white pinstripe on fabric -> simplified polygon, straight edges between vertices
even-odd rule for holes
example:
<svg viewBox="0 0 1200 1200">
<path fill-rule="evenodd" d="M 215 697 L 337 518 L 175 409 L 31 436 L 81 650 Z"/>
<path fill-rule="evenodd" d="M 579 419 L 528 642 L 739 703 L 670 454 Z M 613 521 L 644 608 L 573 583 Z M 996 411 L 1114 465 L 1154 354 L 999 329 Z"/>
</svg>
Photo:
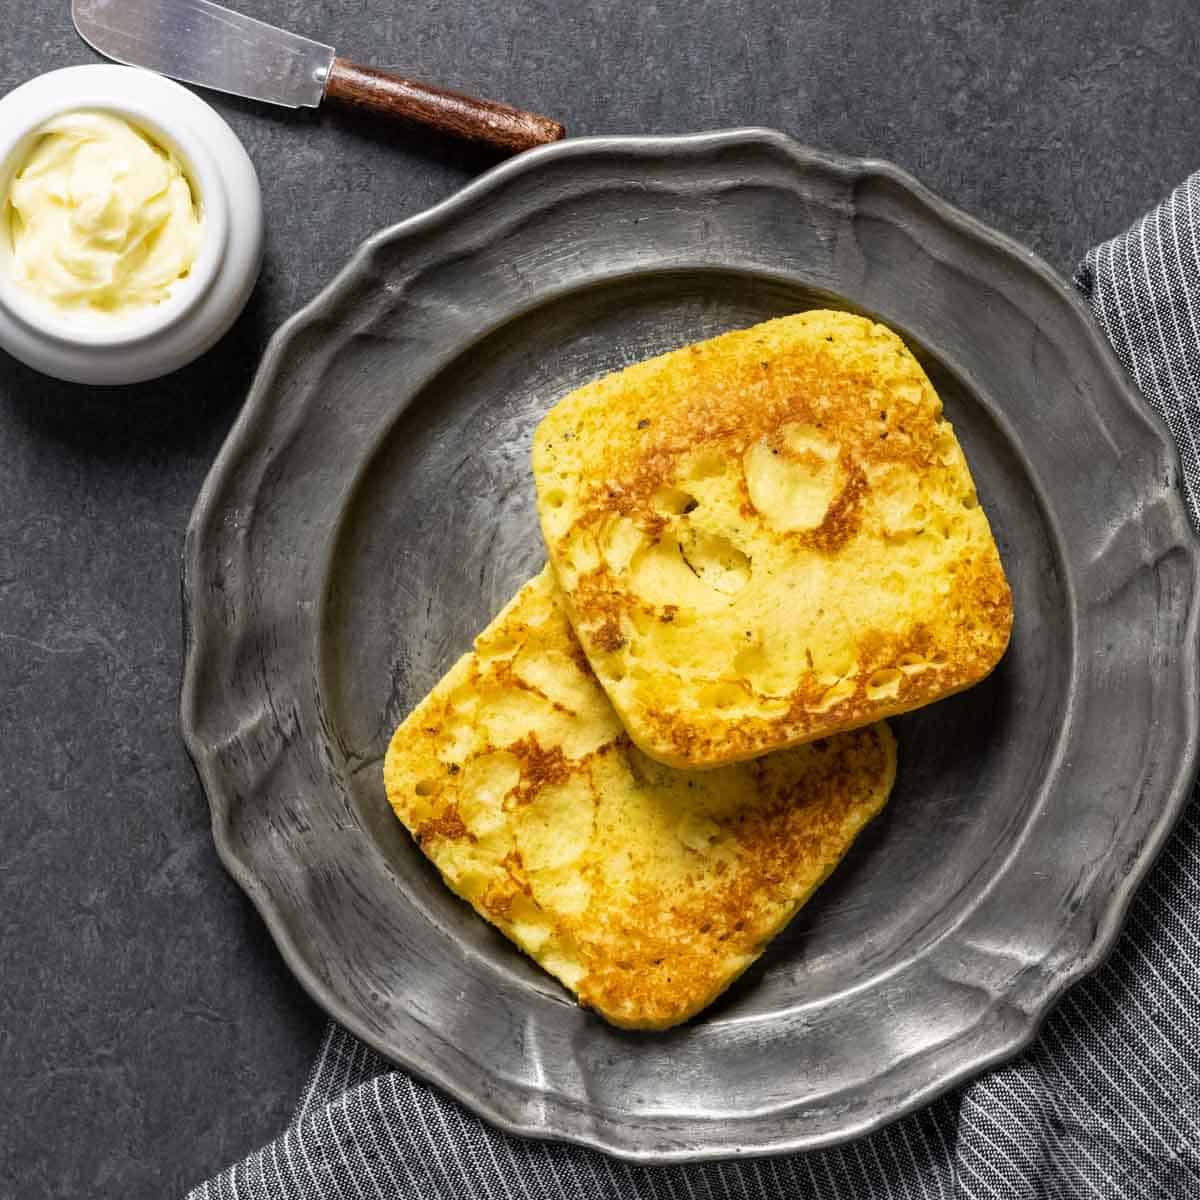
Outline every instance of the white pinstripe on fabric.
<svg viewBox="0 0 1200 1200">
<path fill-rule="evenodd" d="M 404 1147 L 400 1143 L 397 1131 L 404 1132 L 405 1120 L 398 1090 L 398 1072 L 390 1071 L 375 1077 L 373 1083 L 380 1123 L 386 1131 L 395 1153 L 409 1183 L 415 1192 L 419 1187 L 419 1182 L 409 1163 L 407 1150 L 413 1152 L 417 1150 L 417 1144 L 410 1138 L 406 1138 Z M 384 1083 L 392 1095 L 390 1101 L 385 1099 L 382 1093 Z"/>
<path fill-rule="evenodd" d="M 1181 920 L 1179 915 L 1175 910 L 1175 901 L 1163 893 L 1153 878 L 1146 883 L 1146 890 L 1153 896 L 1160 901 L 1166 912 L 1172 919 L 1174 923 L 1182 925 L 1190 935 L 1193 943 L 1193 949 L 1200 948 L 1200 941 L 1195 930 L 1189 929 L 1185 921 Z M 1187 953 L 1171 927 L 1171 923 L 1164 920 L 1158 926 L 1170 940 L 1177 951 L 1186 957 Z"/>
<path fill-rule="evenodd" d="M 1053 1065 L 1061 1086 L 1069 1087 L 1079 1096 L 1077 1083 L 1074 1077 L 1074 1072 L 1069 1072 L 1063 1068 L 1063 1046 L 1062 1036 L 1056 1023 L 1048 1024 L 1045 1036 L 1053 1037 L 1059 1052 L 1052 1054 L 1048 1061 Z M 1114 1110 L 1129 1134 L 1145 1148 L 1145 1145 L 1138 1130 L 1118 1108 Z M 1095 1056 L 1088 1047 L 1086 1039 L 1080 1038 L 1078 1043 L 1083 1052 L 1094 1065 L 1100 1066 Z M 1120 1094 L 1120 1084 L 1116 1084 L 1117 1094 Z"/>
<path fill-rule="evenodd" d="M 1136 953 L 1145 964 L 1148 970 L 1153 973 L 1160 984 L 1167 990 L 1170 986 L 1149 957 L 1135 939 L 1123 939 L 1114 952 L 1114 956 L 1124 957 L 1126 951 Z M 1134 905 L 1127 916 L 1126 923 L 1140 933 L 1144 933 L 1146 928 L 1140 917 L 1138 906 Z M 1200 1006 L 1200 995 L 1194 990 L 1186 979 L 1179 979 L 1179 985 L 1186 989 L 1194 1002 Z"/>
<path fill-rule="evenodd" d="M 248 1174 L 251 1158 L 242 1162 L 233 1172 L 230 1179 L 230 1192 L 233 1200 L 241 1200 L 243 1195 L 249 1198 L 248 1179 L 245 1188 L 239 1180 L 239 1175 L 243 1180 Z"/>
<path fill-rule="evenodd" d="M 1179 384 L 1175 377 L 1175 365 L 1179 358 L 1186 358 L 1187 351 L 1178 329 L 1178 313 L 1174 307 L 1170 309 L 1176 332 L 1177 354 L 1168 343 L 1157 306 L 1151 308 L 1153 314 L 1159 340 L 1167 350 L 1162 359 L 1174 392 L 1179 393 Z M 1153 223 L 1160 246 L 1160 252 L 1153 257 L 1163 275 L 1164 286 L 1169 287 L 1169 281 L 1166 274 L 1166 262 L 1161 250 L 1161 213 L 1155 213 L 1141 224 L 1138 234 L 1143 268 L 1149 294 L 1153 294 L 1154 284 L 1151 278 L 1150 267 L 1151 257 L 1146 248 L 1145 236 L 1147 228 Z M 1193 457 L 1200 457 L 1195 428 L 1191 424 L 1183 423 L 1183 432 Z"/>
<path fill-rule="evenodd" d="M 1176 306 L 1171 306 L 1170 311 L 1180 358 L 1186 363 L 1189 357 L 1195 357 L 1195 349 L 1200 346 L 1200 340 L 1196 340 L 1195 323 L 1190 293 L 1184 288 L 1185 307 L 1192 327 L 1192 354 L 1189 355 L 1189 344 L 1184 335 L 1179 322 L 1180 314 Z M 1162 279 L 1163 289 L 1169 289 L 1170 283 L 1167 271 L 1167 252 L 1163 243 L 1162 222 L 1162 211 L 1154 214 L 1154 226 L 1159 252 L 1155 257 Z M 1184 427 L 1189 442 L 1192 455 L 1200 461 L 1200 451 L 1195 428 L 1188 423 Z M 1167 355 L 1167 363 L 1176 391 L 1183 391 L 1180 383 L 1174 378 L 1175 362 L 1173 355 Z M 1173 224 L 1172 233 L 1173 249 L 1182 273 L 1182 268 L 1177 234 Z"/>
<path fill-rule="evenodd" d="M 946 1132 L 941 1122 L 934 1121 L 934 1129 L 937 1134 L 943 1159 L 947 1166 L 949 1177 L 949 1185 L 952 1195 L 958 1195 L 958 1174 L 955 1156 L 952 1148 L 948 1142 Z"/>
<path fill-rule="evenodd" d="M 366 1136 L 370 1135 L 372 1147 L 375 1153 L 374 1161 L 379 1161 L 378 1149 L 371 1126 L 372 1118 L 366 1107 L 366 1083 L 370 1078 L 369 1065 L 372 1056 L 370 1051 L 364 1047 L 364 1056 L 362 1064 L 364 1077 L 355 1088 L 347 1103 L 347 1117 L 354 1113 L 356 1119 L 350 1123 L 360 1132 L 355 1142 L 362 1161 L 364 1177 L 371 1182 L 377 1200 L 388 1200 L 388 1196 L 383 1190 L 378 1176 L 379 1172 L 371 1166 L 372 1160 L 367 1158 L 365 1142 Z"/>
<path fill-rule="evenodd" d="M 833 1158 L 832 1154 L 826 1153 L 819 1156 L 817 1160 L 823 1168 L 828 1179 L 830 1190 L 828 1195 L 833 1196 L 848 1195 L 839 1186 L 833 1176 L 831 1164 Z"/>
<path fill-rule="evenodd" d="M 968 1091 L 963 1100 L 964 1111 L 969 1107 L 974 1118 L 971 1125 L 972 1133 L 986 1141 L 996 1152 L 999 1160 L 1008 1159 L 1008 1152 L 996 1142 L 986 1128 L 987 1124 L 994 1123 L 999 1132 L 1004 1133 L 1003 1128 L 998 1121 L 994 1121 L 988 1110 L 977 1102 Z M 1001 1173 L 995 1162 L 976 1153 L 975 1157 L 979 1158 L 990 1170 Z M 1019 1142 L 1015 1142 L 1018 1148 L 1017 1153 L 1022 1153 Z"/>
<path fill-rule="evenodd" d="M 280 1194 L 285 1194 L 287 1187 L 280 1166 L 278 1158 L 278 1141 L 272 1143 L 269 1148 L 270 1152 L 271 1163 L 275 1178 L 275 1185 Z"/>
<path fill-rule="evenodd" d="M 725 1173 L 727 1169 L 732 1171 L 738 1179 L 739 1186 L 741 1183 L 741 1164 L 736 1162 L 728 1164 L 718 1162 L 714 1165 L 717 1176 L 721 1181 L 727 1195 L 738 1195 L 737 1191 L 732 1191 L 729 1187 Z M 739 1189 L 744 1191 L 744 1187 Z"/>
<path fill-rule="evenodd" d="M 698 1173 L 697 1180 L 703 1184 L 708 1198 L 708 1200 L 727 1200 L 714 1186 L 715 1174 L 711 1169 L 707 1167 Z"/>
<path fill-rule="evenodd" d="M 246 1161 L 248 1190 L 252 1196 L 258 1191 L 266 1191 L 268 1185 L 266 1175 L 266 1155 L 260 1155 Z M 258 1177 L 256 1185 L 254 1178 L 256 1168 Z"/>
<path fill-rule="evenodd" d="M 341 1094 L 347 1075 L 344 1051 L 346 1040 L 346 1031 L 339 1027 L 332 1029 L 330 1040 L 330 1051 L 326 1058 L 319 1083 L 319 1091 L 314 1097 L 326 1102 Z M 322 1105 L 317 1105 L 319 1112 Z"/>
<path fill-rule="evenodd" d="M 1127 1069 L 1122 1071 L 1122 1083 L 1118 1083 L 1116 1089 L 1118 1094 L 1127 1097 L 1129 1092 L 1123 1085 L 1123 1080 L 1128 1080 L 1131 1085 L 1139 1091 L 1148 1106 L 1153 1106 L 1154 1102 L 1137 1077 L 1136 1072 Z M 1076 996 L 1069 994 L 1064 1001 L 1093 1037 L 1098 1036 L 1080 1005 Z M 1119 1109 L 1115 1109 L 1136 1139 L 1145 1146 L 1138 1129 Z M 1151 1122 L 1146 1125 L 1167 1151 L 1171 1153 L 1172 1147 Z M 1089 1056 L 1101 1073 L 1108 1079 L 1109 1075 L 1102 1061 L 1093 1052 L 1089 1051 Z"/>
<path fill-rule="evenodd" d="M 862 1184 L 859 1190 L 860 1194 L 869 1194 L 872 1187 L 872 1177 L 865 1160 L 862 1139 L 849 1144 L 843 1154 L 852 1153 L 855 1165 L 862 1178 Z"/>
<path fill-rule="evenodd" d="M 664 1196 L 660 1183 L 664 1181 L 662 1174 L 654 1169 L 641 1171 L 643 1179 L 648 1183 L 652 1200 L 678 1200 L 672 1187 L 670 1194 Z M 664 1186 L 670 1186 L 668 1182 Z"/>
<path fill-rule="evenodd" d="M 1138 1022 L 1127 1019 L 1123 1021 L 1123 1031 L 1126 1036 L 1136 1039 L 1138 1043 L 1148 1054 L 1152 1055 L 1164 1071 L 1171 1070 L 1155 1046 L 1143 1033 Z M 1153 1025 L 1153 1020 L 1135 991 L 1126 988 L 1126 995 L 1130 1003 L 1136 1006 L 1138 1013 L 1145 1021 L 1147 1026 Z M 1111 974 L 1106 968 L 1098 973 L 1093 985 L 1095 989 L 1105 995 L 1114 1006 L 1118 1006 L 1107 986 L 1107 977 Z M 1166 1114 L 1168 1120 L 1173 1122 L 1180 1115 L 1184 1116 L 1192 1126 L 1193 1132 L 1200 1145 L 1200 1127 L 1190 1115 L 1174 1110 Z M 1200 1079 L 1183 1058 L 1176 1053 L 1176 1058 L 1188 1071 L 1194 1081 L 1200 1082 Z"/>
<path fill-rule="evenodd" d="M 984 1195 L 995 1200 L 1001 1200 L 999 1193 L 976 1169 L 972 1162 L 969 1162 L 965 1156 L 960 1155 L 958 1161 L 959 1170 L 970 1176 L 978 1184 Z"/>
<path fill-rule="evenodd" d="M 1196 227 L 1200 220 L 1200 211 L 1195 204 L 1200 193 L 1200 182 L 1193 175 L 1182 190 L 1188 218 L 1185 223 L 1191 244 L 1191 256 L 1188 261 L 1192 267 L 1192 279 L 1188 280 L 1188 274 L 1183 265 L 1182 252 L 1182 240 L 1177 238 L 1176 244 L 1180 251 L 1179 279 L 1185 284 L 1179 290 L 1185 295 L 1191 312 L 1191 285 L 1200 282 L 1200 236 Z M 1200 459 L 1183 462 L 1185 479 L 1190 482 L 1190 497 L 1193 520 L 1200 528 Z M 1171 205 L 1172 213 L 1178 219 L 1178 205 Z"/>
<path fill-rule="evenodd" d="M 1184 874 L 1194 866 L 1200 867 L 1200 855 L 1184 839 L 1177 839 L 1167 844 L 1164 848 L 1164 853 L 1168 855 L 1186 855 L 1191 861 L 1191 865 L 1183 865 Z"/>
<path fill-rule="evenodd" d="M 762 1159 L 754 1158 L 749 1164 L 753 1171 L 757 1185 L 756 1195 L 765 1195 L 769 1194 L 765 1173 L 766 1167 Z M 688 1183 L 689 1193 L 689 1200 L 695 1200 L 690 1188 Z M 683 1180 L 688 1181 L 688 1176 L 684 1173 Z M 802 1200 L 801 1196 L 797 1196 L 797 1200 Z"/>
<path fill-rule="evenodd" d="M 1113 1190 L 1106 1194 L 1100 1190 L 1090 1173 L 1080 1170 L 1078 1175 L 1088 1186 L 1090 1191 L 1101 1200 L 1126 1200 L 1119 1191 L 1115 1180 L 1100 1166 L 1094 1160 L 1089 1149 L 1084 1144 L 1079 1147 L 1080 1152 L 1095 1169 L 1096 1173 L 1102 1175 L 1111 1186 Z"/>
<path fill-rule="evenodd" d="M 627 1194 L 631 1196 L 642 1196 L 643 1194 L 634 1175 L 632 1167 L 627 1163 L 622 1161 L 618 1164 L 626 1179 L 628 1186 Z"/>
<path fill-rule="evenodd" d="M 346 1143 L 338 1133 L 335 1118 L 340 1114 L 347 1127 L 348 1140 L 353 1140 L 353 1131 L 346 1120 L 346 1101 L 344 1096 L 326 1107 L 320 1118 L 327 1125 L 329 1136 L 324 1143 L 335 1148 L 343 1170 L 336 1173 L 338 1198 L 345 1197 L 349 1200 L 369 1200 L 356 1179 L 345 1149 Z M 347 1181 L 353 1189 L 353 1198 L 345 1185 Z"/>
<path fill-rule="evenodd" d="M 272 1150 L 281 1145 L 283 1152 L 283 1165 L 277 1166 L 278 1182 L 278 1195 L 285 1196 L 297 1195 L 306 1200 L 312 1200 L 314 1194 L 311 1187 L 306 1187 L 299 1173 L 298 1153 L 289 1150 L 296 1137 L 296 1126 L 293 1124 L 286 1129 L 283 1136 L 271 1145 Z M 279 1162 L 278 1155 L 274 1161 Z"/>
<path fill-rule="evenodd" d="M 345 1056 L 346 1061 L 345 1084 L 341 1096 L 326 1108 L 330 1127 L 336 1140 L 338 1151 L 357 1200 L 370 1200 L 360 1183 L 346 1149 L 347 1142 L 353 1143 L 355 1151 L 362 1160 L 365 1169 L 366 1164 L 361 1145 L 361 1139 L 354 1137 L 354 1130 L 349 1118 L 349 1108 L 353 1094 L 349 1087 L 357 1074 L 356 1068 L 361 1053 L 366 1051 L 365 1045 L 356 1041 Z M 349 1136 L 344 1140 L 338 1136 L 334 1119 L 339 1113 Z"/>
<path fill-rule="evenodd" d="M 389 1078 L 395 1081 L 402 1081 L 410 1101 L 408 1107 L 415 1111 L 422 1123 L 423 1141 L 419 1144 L 429 1146 L 441 1146 L 440 1139 L 435 1140 L 432 1130 L 428 1123 L 426 1112 L 427 1106 L 420 1104 L 419 1100 L 414 1093 L 413 1081 L 406 1075 L 398 1075 L 394 1072 Z M 399 1083 L 395 1085 L 398 1089 Z"/>
<path fill-rule="evenodd" d="M 578 1156 L 568 1156 L 565 1161 L 579 1189 L 578 1193 L 583 1200 L 603 1200 L 605 1189 L 596 1172 L 584 1172 L 582 1164 Z"/>
<path fill-rule="evenodd" d="M 610 1194 L 615 1197 L 622 1195 L 621 1187 L 618 1181 L 613 1161 L 609 1158 L 605 1156 L 597 1156 L 599 1161 L 605 1172 L 611 1186 L 611 1190 Z"/>
<path fill-rule="evenodd" d="M 314 1196 L 323 1196 L 323 1186 L 318 1180 L 313 1169 L 311 1160 L 304 1140 L 308 1127 L 307 1123 L 296 1130 L 296 1137 L 300 1160 L 303 1164 L 311 1184 Z"/>
<path fill-rule="evenodd" d="M 396 1174 L 396 1170 L 382 1136 L 379 1131 L 379 1126 L 386 1126 L 386 1121 L 380 1120 L 380 1112 L 376 1103 L 366 1112 L 367 1128 L 371 1134 L 371 1144 L 388 1172 L 389 1196 L 400 1196 L 404 1194 L 400 1179 Z M 378 1103 L 379 1091 L 378 1084 L 379 1076 L 371 1080 L 372 1095 Z M 400 1157 L 400 1151 L 396 1146 L 396 1158 Z M 364 1099 L 364 1109 L 368 1108 Z"/>
<path fill-rule="evenodd" d="M 494 1183 L 485 1183 L 489 1195 L 497 1194 L 496 1188 L 503 1192 L 505 1200 L 513 1200 L 508 1181 L 500 1171 L 491 1148 L 491 1140 L 480 1136 L 480 1131 L 475 1122 L 468 1120 L 466 1113 L 456 1105 L 449 1111 L 452 1118 L 452 1132 L 467 1148 L 474 1173 L 481 1180 L 494 1180 Z"/>
<path fill-rule="evenodd" d="M 505 1200 L 519 1200 L 509 1187 L 509 1178 L 502 1170 L 495 1153 L 494 1140 L 481 1135 L 481 1131 L 475 1122 L 469 1120 L 465 1112 L 456 1106 L 452 1111 L 459 1136 L 466 1140 L 478 1164 L 476 1169 L 482 1172 L 489 1170 L 503 1192 Z M 484 1153 L 487 1157 L 487 1163 L 483 1164 Z"/>
<path fill-rule="evenodd" d="M 1108 269 L 1110 278 L 1109 287 L 1116 291 L 1118 284 L 1118 277 L 1114 265 L 1116 253 L 1115 244 L 1110 242 L 1107 246 L 1109 257 L 1109 265 Z M 1120 319 L 1126 345 L 1133 345 L 1133 339 L 1130 333 L 1125 306 L 1121 306 L 1116 309 L 1117 315 Z M 1138 386 L 1145 392 L 1145 385 L 1142 376 L 1142 368 L 1140 360 L 1130 359 L 1134 379 Z M 1098 261 L 1101 270 L 1103 270 L 1103 251 L 1106 247 L 1102 247 Z M 1120 338 L 1113 339 L 1115 343 L 1119 344 Z"/>
<path fill-rule="evenodd" d="M 1187 1139 L 1178 1123 L 1181 1117 L 1192 1126 L 1192 1139 L 1200 1139 L 1200 1128 L 1192 1116 L 1178 1109 L 1170 1109 L 1163 1112 L 1164 1121 L 1180 1141 Z M 1150 1054 L 1165 1071 L 1169 1069 L 1151 1040 L 1146 1038 L 1135 1021 L 1126 1021 L 1123 1026 L 1126 1036 L 1138 1040 L 1138 1044 Z M 1147 1093 L 1144 1087 L 1138 1084 L 1139 1090 L 1145 1098 L 1147 1111 L 1153 1111 L 1154 1101 Z M 1176 1147 L 1163 1138 L 1165 1149 L 1174 1154 Z M 1139 1012 L 1146 1013 L 1131 991 L 1130 996 L 1139 1006 Z M 1108 992 L 1103 983 L 1098 981 L 1101 990 Z M 1195 1072 L 1189 1073 L 1195 1078 Z"/>
<path fill-rule="evenodd" d="M 908 1200 L 910 1193 L 902 1174 L 895 1144 L 893 1139 L 868 1139 L 865 1143 L 870 1150 L 878 1170 L 877 1178 L 883 1178 L 898 1181 L 903 1190 L 902 1195 L 904 1200 Z M 893 1161 L 893 1170 L 890 1174 L 884 1166 L 880 1153 L 881 1144 L 886 1149 Z"/>
<path fill-rule="evenodd" d="M 363 1101 L 363 1086 L 361 1082 L 345 1099 L 342 1109 L 344 1118 L 351 1131 L 354 1148 L 361 1166 L 361 1175 L 355 1174 L 351 1163 L 351 1173 L 356 1187 L 364 1196 L 364 1200 L 370 1200 L 361 1180 L 369 1182 L 376 1200 L 387 1200 L 379 1178 L 380 1172 L 373 1168 L 372 1161 L 368 1158 L 366 1144 L 370 1123 L 365 1111 Z"/>
<path fill-rule="evenodd" d="M 1117 347 L 1121 347 L 1123 331 L 1123 345 L 1132 346 L 1133 338 L 1129 333 L 1129 321 L 1123 306 L 1115 309 L 1116 315 L 1121 320 L 1121 333 L 1110 327 L 1109 340 Z M 1111 263 L 1116 253 L 1116 247 L 1109 242 L 1100 248 L 1097 259 L 1097 269 L 1099 276 L 1104 276 L 1104 251 L 1109 250 L 1109 288 L 1116 288 L 1116 272 L 1112 267 Z M 1141 367 L 1138 361 L 1128 359 L 1129 365 L 1132 369 L 1134 382 L 1144 391 L 1146 390 L 1144 381 L 1141 377 Z"/>
<path fill-rule="evenodd" d="M 1193 251 L 1192 263 L 1193 267 L 1192 278 L 1188 279 L 1188 273 L 1182 253 L 1182 245 L 1178 229 L 1179 204 L 1169 205 L 1175 255 L 1177 278 L 1185 284 L 1180 288 L 1188 314 L 1192 340 L 1185 340 L 1181 332 L 1185 355 L 1194 379 L 1196 366 L 1200 365 L 1200 343 L 1196 332 L 1198 327 L 1191 293 L 1192 287 L 1200 283 L 1200 261 L 1195 258 L 1195 228 L 1190 229 Z M 1183 465 L 1186 478 L 1190 479 L 1194 496 L 1196 484 L 1200 484 L 1200 453 L 1196 450 L 1200 442 L 1200 433 L 1180 410 L 1171 422 L 1175 430 L 1182 424 L 1191 438 L 1192 455 L 1184 455 Z M 1191 214 L 1195 187 L 1189 186 L 1184 189 L 1182 199 Z M 1193 503 L 1192 508 L 1193 518 L 1200 521 L 1200 511 Z M 1187 390 L 1186 381 L 1176 392 L 1182 397 Z"/>
<path fill-rule="evenodd" d="M 785 1191 L 785 1186 L 780 1176 L 780 1168 L 778 1159 L 772 1158 L 765 1160 L 759 1160 L 760 1164 L 765 1161 L 770 1170 L 775 1183 L 775 1194 L 789 1194 L 800 1195 L 794 1191 L 794 1187 L 789 1191 Z M 810 1185 L 813 1183 L 811 1167 L 806 1170 Z M 815 1195 L 815 1187 L 810 1186 L 807 1196 Z M 764 1188 L 763 1195 L 770 1195 L 772 1193 Z M 793 1186 L 795 1182 L 795 1171 L 793 1171 Z"/>
<path fill-rule="evenodd" d="M 900 1122 L 897 1127 L 900 1134 L 900 1140 L 904 1146 L 911 1171 L 911 1177 L 915 1182 L 921 1179 L 916 1157 L 913 1151 L 908 1131 L 908 1122 Z M 943 1200 L 943 1194 L 939 1184 L 938 1200 Z"/>
</svg>

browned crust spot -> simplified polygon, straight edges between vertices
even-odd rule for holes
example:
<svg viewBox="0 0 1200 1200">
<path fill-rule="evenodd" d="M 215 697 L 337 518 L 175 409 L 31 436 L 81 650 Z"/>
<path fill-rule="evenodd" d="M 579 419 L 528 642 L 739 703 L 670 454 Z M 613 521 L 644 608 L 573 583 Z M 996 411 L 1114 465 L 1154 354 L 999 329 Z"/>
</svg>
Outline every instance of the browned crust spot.
<svg viewBox="0 0 1200 1200">
<path fill-rule="evenodd" d="M 560 746 L 543 748 L 535 735 L 531 734 L 503 748 L 519 760 L 520 780 L 515 790 L 515 796 L 518 803 L 529 803 L 542 788 L 563 782 L 578 770 L 583 760 L 568 760 Z"/>
<path fill-rule="evenodd" d="M 474 839 L 460 817 L 457 806 L 451 804 L 440 815 L 421 824 L 415 834 L 418 844 L 424 847 L 427 842 L 437 838 L 451 840 Z"/>
</svg>

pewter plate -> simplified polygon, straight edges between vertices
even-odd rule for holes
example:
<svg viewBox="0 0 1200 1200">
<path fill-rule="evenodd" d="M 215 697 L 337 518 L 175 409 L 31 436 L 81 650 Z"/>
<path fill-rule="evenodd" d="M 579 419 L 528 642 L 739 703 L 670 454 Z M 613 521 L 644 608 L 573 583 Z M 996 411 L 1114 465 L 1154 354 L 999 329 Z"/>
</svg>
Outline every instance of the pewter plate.
<svg viewBox="0 0 1200 1200">
<path fill-rule="evenodd" d="M 188 530 L 184 566 L 187 648 L 181 723 L 210 801 L 219 853 L 261 911 L 287 961 L 317 1002 L 371 1045 L 509 1130 L 585 1143 L 631 1159 L 656 1162 L 813 1148 L 870 1131 L 1024 1046 L 1052 1001 L 1105 953 L 1132 892 L 1185 802 L 1197 741 L 1197 553 L 1179 496 L 1177 457 L 1074 295 L 1034 256 L 943 203 L 894 166 L 820 154 L 770 132 L 751 130 L 691 137 L 577 140 L 505 164 L 435 209 L 372 238 L 328 289 L 274 337 L 245 408 L 204 487 Z M 815 305 L 861 310 L 894 326 L 924 360 L 964 445 L 1014 589 L 1013 644 L 993 677 L 972 691 L 895 722 L 902 762 L 893 801 L 810 905 L 723 1000 L 688 1026 L 660 1036 L 619 1032 L 587 1013 L 447 890 L 388 811 L 380 764 L 390 732 L 542 559 L 528 458 L 534 422 L 565 391 L 624 364 L 725 330 Z"/>
</svg>

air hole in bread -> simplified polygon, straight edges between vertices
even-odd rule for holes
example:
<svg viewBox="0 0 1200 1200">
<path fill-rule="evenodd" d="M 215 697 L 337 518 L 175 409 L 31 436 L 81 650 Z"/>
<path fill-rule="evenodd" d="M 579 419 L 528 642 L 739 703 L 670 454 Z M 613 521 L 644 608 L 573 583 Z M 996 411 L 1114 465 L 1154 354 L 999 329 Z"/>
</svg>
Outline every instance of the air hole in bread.
<svg viewBox="0 0 1200 1200">
<path fill-rule="evenodd" d="M 769 438 L 761 439 L 750 446 L 743 456 L 742 466 L 750 501 L 769 523 L 781 530 L 798 530 L 816 528 L 821 524 L 843 483 L 843 474 L 838 461 L 838 446 L 814 426 L 802 423 L 789 423 L 782 426 Z"/>
<path fill-rule="evenodd" d="M 698 507 L 699 503 L 695 496 L 685 490 L 671 487 L 665 487 L 656 492 L 651 499 L 651 503 L 654 510 L 665 515 L 686 515 L 692 512 Z"/>
<path fill-rule="evenodd" d="M 646 541 L 645 536 L 628 516 L 619 516 L 608 520 L 601 536 L 604 560 L 610 568 L 620 573 L 626 570 L 633 555 Z"/>
<path fill-rule="evenodd" d="M 643 545 L 630 560 L 629 575 L 633 590 L 640 599 L 657 608 L 672 606 L 678 611 L 688 609 L 707 610 L 722 607 L 749 582 L 751 575 L 751 560 L 723 535 L 688 530 L 683 538 L 666 536 L 653 545 Z"/>
<path fill-rule="evenodd" d="M 563 545 L 563 557 L 568 567 L 577 574 L 586 574 L 599 567 L 601 560 L 595 537 L 584 530 L 573 530 Z"/>
<path fill-rule="evenodd" d="M 898 696 L 903 676 L 902 670 L 893 667 L 876 670 L 868 679 L 866 685 L 866 694 L 869 699 L 875 701 L 893 699 Z"/>
<path fill-rule="evenodd" d="M 820 701 L 815 707 L 817 712 L 825 712 L 837 706 L 854 695 L 855 691 L 855 685 L 850 679 L 842 679 L 827 689 Z"/>
<path fill-rule="evenodd" d="M 688 568 L 703 582 L 723 595 L 732 596 L 744 588 L 751 576 L 751 560 L 727 538 L 718 534 L 697 533 L 681 543 L 680 553 Z"/>
</svg>

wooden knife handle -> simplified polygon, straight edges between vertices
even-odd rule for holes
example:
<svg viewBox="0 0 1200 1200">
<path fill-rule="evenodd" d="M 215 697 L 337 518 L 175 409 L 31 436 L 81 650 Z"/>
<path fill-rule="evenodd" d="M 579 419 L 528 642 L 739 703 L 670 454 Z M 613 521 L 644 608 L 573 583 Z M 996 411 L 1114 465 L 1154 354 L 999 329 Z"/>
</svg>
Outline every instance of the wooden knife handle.
<svg viewBox="0 0 1200 1200">
<path fill-rule="evenodd" d="M 565 126 L 544 116 L 520 110 L 505 104 L 471 97 L 335 57 L 328 74 L 324 96 L 341 104 L 421 125 L 457 138 L 490 146 L 507 153 L 515 153 L 562 139 L 565 135 Z"/>
</svg>

